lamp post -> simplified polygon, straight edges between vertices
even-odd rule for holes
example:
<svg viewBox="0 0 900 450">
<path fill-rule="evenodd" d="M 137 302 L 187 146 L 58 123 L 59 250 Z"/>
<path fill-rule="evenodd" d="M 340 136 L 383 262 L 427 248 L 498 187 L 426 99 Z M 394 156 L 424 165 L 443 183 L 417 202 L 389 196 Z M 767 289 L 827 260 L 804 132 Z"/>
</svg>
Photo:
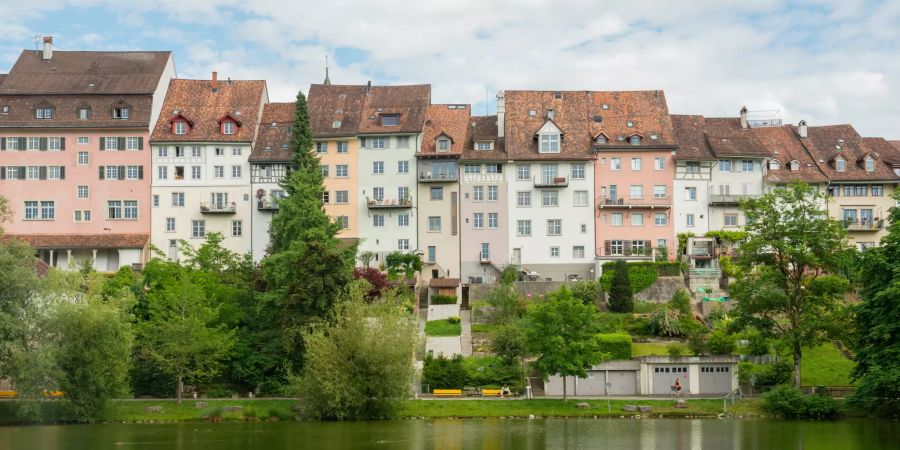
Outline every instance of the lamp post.
<svg viewBox="0 0 900 450">
<path fill-rule="evenodd" d="M 606 388 L 606 393 L 608 404 L 608 413 L 611 414 L 611 408 L 610 393 L 610 389 L 612 385 L 612 383 L 608 381 L 607 380 L 605 384 Z"/>
</svg>

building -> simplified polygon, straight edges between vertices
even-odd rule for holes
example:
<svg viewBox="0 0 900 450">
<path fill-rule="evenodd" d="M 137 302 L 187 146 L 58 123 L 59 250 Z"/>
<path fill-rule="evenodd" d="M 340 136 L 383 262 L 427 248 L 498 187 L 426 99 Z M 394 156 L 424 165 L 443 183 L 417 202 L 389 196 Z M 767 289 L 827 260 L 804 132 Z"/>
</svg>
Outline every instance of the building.
<svg viewBox="0 0 900 450">
<path fill-rule="evenodd" d="M 599 265 L 613 260 L 630 260 L 673 259 L 676 252 L 668 250 L 675 244 L 673 204 L 675 137 L 663 91 L 636 91 L 632 92 L 589 92 L 588 110 L 590 115 L 584 114 L 585 129 L 590 130 L 590 136 L 586 140 L 597 155 L 594 163 L 596 184 L 594 195 L 597 203 L 596 232 L 596 254 Z"/>
<path fill-rule="evenodd" d="M 223 247 L 240 254 L 251 253 L 251 222 L 255 204 L 251 190 L 249 159 L 264 106 L 268 99 L 265 80 L 219 80 L 215 71 L 210 80 L 171 79 L 160 118 L 150 139 L 153 153 L 152 188 L 152 241 L 154 246 L 163 251 L 172 259 L 179 259 L 179 241 L 185 241 L 197 247 L 210 231 L 223 234 Z"/>
<path fill-rule="evenodd" d="M 40 258 L 48 265 L 64 269 L 76 269 L 81 262 L 89 262 L 99 271 L 114 271 L 123 266 L 141 264 L 147 259 L 150 234 L 151 199 L 150 174 L 151 160 L 149 146 L 150 131 L 156 124 L 170 79 L 176 76 L 171 52 L 123 52 L 55 51 L 48 35 L 42 51 L 24 50 L 8 74 L 0 76 L 0 189 L 9 202 L 13 215 L 12 222 L 4 225 L 7 236 L 24 240 L 38 249 Z"/>
<path fill-rule="evenodd" d="M 295 103 L 269 103 L 264 106 L 256 141 L 249 157 L 251 191 L 254 197 L 251 217 L 251 244 L 253 260 L 258 262 L 266 255 L 269 245 L 269 228 L 273 215 L 278 209 L 278 201 L 286 194 L 280 184 L 287 175 L 293 155 L 291 144 L 295 110 Z"/>
</svg>

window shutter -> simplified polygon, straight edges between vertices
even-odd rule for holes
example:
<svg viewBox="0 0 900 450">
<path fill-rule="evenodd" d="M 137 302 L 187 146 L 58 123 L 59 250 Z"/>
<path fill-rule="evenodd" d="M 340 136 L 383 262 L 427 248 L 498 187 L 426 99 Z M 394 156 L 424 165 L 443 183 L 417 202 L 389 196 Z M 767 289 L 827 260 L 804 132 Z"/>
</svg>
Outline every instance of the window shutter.
<svg viewBox="0 0 900 450">
<path fill-rule="evenodd" d="M 144 165 L 143 167 L 142 165 L 138 167 L 138 179 L 141 180 L 143 179 L 144 175 Z"/>
<path fill-rule="evenodd" d="M 47 174 L 48 170 L 46 166 L 42 166 L 40 167 L 39 168 L 39 179 L 42 180 L 46 180 L 48 175 Z"/>
<path fill-rule="evenodd" d="M 143 137 L 138 137 L 138 150 L 143 150 Z"/>
<path fill-rule="evenodd" d="M 100 180 L 104 180 L 105 178 L 105 167 L 103 166 L 99 166 L 99 178 Z"/>
<path fill-rule="evenodd" d="M 64 180 L 65 178 L 65 166 L 60 166 L 60 179 Z"/>
<path fill-rule="evenodd" d="M 361 138 L 361 147 L 364 148 L 368 148 L 367 145 L 367 139 L 365 138 Z"/>
<path fill-rule="evenodd" d="M 26 167 L 24 166 L 19 166 L 18 169 L 19 174 L 18 178 L 21 179 L 25 179 L 26 177 Z"/>
<path fill-rule="evenodd" d="M 604 241 L 604 255 L 610 255 L 611 251 L 611 243 L 609 240 L 605 240 L 607 241 Z"/>
<path fill-rule="evenodd" d="M 65 149 L 65 137 L 60 137 L 60 150 L 64 151 Z"/>
<path fill-rule="evenodd" d="M 0 137 L 0 151 L 5 151 L 6 149 L 6 138 L 2 137 Z"/>
<path fill-rule="evenodd" d="M 120 180 L 124 180 L 125 178 L 125 174 L 126 166 L 118 166 L 117 173 L 118 171 L 118 179 Z"/>
<path fill-rule="evenodd" d="M 42 138 L 39 138 L 39 149 L 42 151 L 46 151 L 48 148 L 48 138 L 44 137 L 40 137 Z"/>
<path fill-rule="evenodd" d="M 118 137 L 120 138 L 117 138 L 117 147 L 119 151 L 123 151 L 126 150 L 126 138 L 122 137 Z"/>
<path fill-rule="evenodd" d="M 0 167 L 0 180 L 5 180 L 6 178 L 6 168 L 1 166 Z"/>
<path fill-rule="evenodd" d="M 101 137 L 103 136 L 99 137 L 100 145 L 100 151 L 104 151 L 105 149 L 105 145 L 106 141 L 105 137 Z"/>
<path fill-rule="evenodd" d="M 23 137 L 19 137 L 21 138 L 18 138 L 19 143 L 18 147 L 19 151 L 25 151 L 27 147 L 27 139 Z"/>
</svg>

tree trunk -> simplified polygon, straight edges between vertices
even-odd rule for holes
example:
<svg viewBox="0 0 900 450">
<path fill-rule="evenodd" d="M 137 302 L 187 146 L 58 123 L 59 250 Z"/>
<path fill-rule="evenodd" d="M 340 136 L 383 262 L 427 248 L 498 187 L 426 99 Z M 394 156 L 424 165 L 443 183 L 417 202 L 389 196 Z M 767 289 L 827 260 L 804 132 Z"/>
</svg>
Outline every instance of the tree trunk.
<svg viewBox="0 0 900 450">
<path fill-rule="evenodd" d="M 563 381 L 563 394 L 564 402 L 567 401 L 567 385 L 566 376 L 564 376 L 562 377 Z"/>
<path fill-rule="evenodd" d="M 183 391 L 184 388 L 183 383 L 183 376 L 180 372 L 177 378 L 177 394 L 176 396 L 178 405 L 181 405 L 182 401 Z"/>
<path fill-rule="evenodd" d="M 794 346 L 793 350 L 794 368 L 795 388 L 800 389 L 801 385 L 801 370 L 802 350 L 801 345 L 797 342 Z"/>
</svg>

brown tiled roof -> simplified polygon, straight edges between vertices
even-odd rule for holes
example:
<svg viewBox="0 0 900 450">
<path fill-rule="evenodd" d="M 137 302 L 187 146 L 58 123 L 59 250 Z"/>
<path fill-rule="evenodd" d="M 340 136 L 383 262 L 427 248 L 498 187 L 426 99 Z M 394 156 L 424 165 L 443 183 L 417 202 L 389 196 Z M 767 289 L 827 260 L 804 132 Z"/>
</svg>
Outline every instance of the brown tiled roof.
<svg viewBox="0 0 900 450">
<path fill-rule="evenodd" d="M 74 128 L 148 128 L 152 110 L 152 97 L 148 95 L 95 95 L 0 95 L 0 107 L 9 105 L 9 114 L 0 113 L 0 127 L 27 127 L 34 128 L 51 127 Z M 54 114 L 52 119 L 35 119 L 35 110 L 38 105 L 53 107 Z M 113 107 L 129 106 L 129 119 L 113 119 L 112 114 Z M 89 119 L 85 120 L 78 119 L 78 109 L 84 107 L 91 109 Z"/>
<path fill-rule="evenodd" d="M 265 80 L 239 80 L 217 81 L 218 88 L 214 91 L 211 80 L 196 80 L 174 79 L 170 81 L 167 94 L 160 113 L 160 117 L 150 139 L 157 142 L 253 142 L 263 105 L 267 98 Z M 193 123 L 185 135 L 173 134 L 170 119 L 179 114 Z M 227 135 L 220 133 L 220 121 L 227 114 L 241 123 L 236 129 L 235 134 Z"/>
<path fill-rule="evenodd" d="M 438 104 L 427 106 L 421 147 L 418 156 L 460 156 L 469 141 L 469 121 L 471 109 L 469 105 L 455 105 Z M 451 141 L 450 150 L 438 153 L 437 148 L 437 139 L 441 136 L 447 136 Z"/>
<path fill-rule="evenodd" d="M 505 145 L 511 159 L 593 159 L 593 138 L 603 132 L 609 139 L 607 144 L 598 146 L 598 149 L 623 149 L 674 148 L 675 142 L 664 93 L 659 91 L 505 91 Z M 547 121 L 550 108 L 554 111 L 553 121 L 563 133 L 560 154 L 542 154 L 538 152 L 538 142 L 534 135 Z M 634 134 L 642 136 L 642 145 L 630 146 L 626 140 Z"/>
<path fill-rule="evenodd" d="M 505 150 L 505 138 L 498 138 L 497 119 L 496 115 L 490 116 L 474 116 L 469 118 L 469 125 L 470 131 L 468 134 L 469 138 L 464 148 L 463 153 L 462 160 L 503 161 L 508 161 L 508 156 Z M 474 144 L 479 141 L 489 141 L 493 142 L 493 150 L 475 150 Z"/>
<path fill-rule="evenodd" d="M 675 157 L 676 159 L 691 160 L 716 160 L 706 139 L 705 130 L 705 118 L 700 115 L 671 115 L 674 132 L 678 146 Z"/>
<path fill-rule="evenodd" d="M 332 85 L 314 84 L 309 87 L 308 106 L 311 127 L 314 137 L 331 137 L 354 136 L 358 133 L 361 114 L 366 95 L 366 86 L 358 85 Z M 340 121 L 340 126 L 336 128 L 333 127 L 335 121 Z"/>
<path fill-rule="evenodd" d="M 290 103 L 269 103 L 265 105 L 257 137 L 250 156 L 249 161 L 254 162 L 290 162 L 294 153 L 290 147 L 296 107 L 295 103 Z"/>
<path fill-rule="evenodd" d="M 808 127 L 808 138 L 800 139 L 810 152 L 819 168 L 832 182 L 880 180 L 900 181 L 900 177 L 894 174 L 891 166 L 881 159 L 876 152 L 872 150 L 851 125 L 834 125 L 826 126 Z M 875 172 L 866 172 L 862 158 L 868 154 L 875 156 Z M 846 156 L 846 171 L 840 172 L 835 169 L 834 159 L 840 153 Z"/>
<path fill-rule="evenodd" d="M 675 159 L 702 160 L 712 160 L 721 158 L 744 157 L 769 157 L 769 152 L 750 128 L 741 128 L 739 118 L 707 118 L 697 115 L 672 115 L 672 122 L 678 144 Z"/>
<path fill-rule="evenodd" d="M 431 87 L 428 83 L 423 85 L 381 86 L 371 86 L 365 96 L 359 126 L 358 134 L 413 133 L 419 133 L 423 131 L 426 111 L 431 102 Z M 398 126 L 381 126 L 381 115 L 399 114 Z"/>
<path fill-rule="evenodd" d="M 863 138 L 863 141 L 871 150 L 877 154 L 877 157 L 891 167 L 900 167 L 900 141 L 888 141 L 883 138 Z"/>
<path fill-rule="evenodd" d="M 779 126 L 777 127 L 762 127 L 753 129 L 754 134 L 770 153 L 770 157 L 780 163 L 780 168 L 776 170 L 768 169 L 766 177 L 767 181 L 774 183 L 788 183 L 800 181 L 808 183 L 817 183 L 828 182 L 827 178 L 819 169 L 814 160 L 803 146 L 792 126 Z M 799 165 L 798 170 L 790 170 L 791 161 L 797 161 Z"/>
<path fill-rule="evenodd" d="M 149 241 L 149 234 L 7 234 L 3 237 L 10 239 L 17 239 L 28 243 L 35 248 L 105 248 L 144 248 Z"/>
<path fill-rule="evenodd" d="M 0 84 L 1 86 L 3 82 L 7 76 L 7 74 L 0 74 Z"/>
<path fill-rule="evenodd" d="M 109 52 L 87 51 L 54 51 L 51 59 L 46 61 L 42 59 L 42 53 L 24 49 L 0 87 L 0 94 L 26 95 L 31 94 L 45 95 L 54 94 L 151 94 L 155 92 L 162 74 L 171 55 L 171 51 L 153 52 Z"/>
<path fill-rule="evenodd" d="M 432 278 L 429 282 L 429 287 L 436 288 L 457 288 L 460 284 L 460 279 L 456 278 Z"/>
</svg>

